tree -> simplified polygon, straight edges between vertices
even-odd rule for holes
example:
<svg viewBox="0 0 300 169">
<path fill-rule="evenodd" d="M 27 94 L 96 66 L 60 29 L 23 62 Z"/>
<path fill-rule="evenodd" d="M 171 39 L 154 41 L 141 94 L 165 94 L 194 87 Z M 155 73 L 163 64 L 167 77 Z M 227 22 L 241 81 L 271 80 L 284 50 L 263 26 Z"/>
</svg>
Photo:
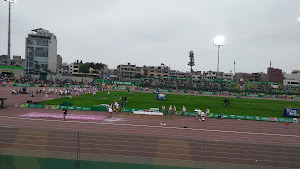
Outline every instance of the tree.
<svg viewBox="0 0 300 169">
<path fill-rule="evenodd" d="M 104 64 L 100 63 L 88 62 L 84 63 L 81 63 L 79 66 L 79 72 L 82 73 L 89 73 L 89 69 L 90 67 L 96 70 L 100 70 L 104 68 Z"/>
<path fill-rule="evenodd" d="M 96 63 L 92 62 L 91 65 L 92 68 L 95 69 L 100 70 L 104 68 L 104 64 L 100 63 Z"/>
<path fill-rule="evenodd" d="M 89 73 L 89 68 L 91 67 L 91 63 L 87 62 L 88 63 L 83 63 L 79 65 L 79 72 L 82 73 Z"/>
</svg>

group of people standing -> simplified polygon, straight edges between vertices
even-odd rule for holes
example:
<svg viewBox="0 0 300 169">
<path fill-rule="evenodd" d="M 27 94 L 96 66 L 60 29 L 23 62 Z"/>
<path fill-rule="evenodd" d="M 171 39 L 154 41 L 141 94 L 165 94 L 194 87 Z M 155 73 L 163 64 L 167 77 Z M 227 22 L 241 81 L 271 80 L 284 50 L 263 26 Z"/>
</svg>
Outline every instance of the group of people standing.
<svg viewBox="0 0 300 169">
<path fill-rule="evenodd" d="M 171 114 L 176 115 L 176 110 L 177 112 L 176 107 L 175 105 L 170 105 L 168 109 L 168 115 L 173 115 Z M 184 117 L 186 113 L 186 109 L 187 110 L 185 106 L 183 104 L 182 110 Z M 166 109 L 164 108 L 166 108 L 164 104 L 162 107 L 162 112 L 164 113 Z"/>
<path fill-rule="evenodd" d="M 110 103 L 107 110 L 108 112 L 108 118 L 111 118 L 113 112 L 116 112 L 118 115 L 120 107 L 120 106 L 119 102 L 115 101 L 113 105 L 113 103 Z"/>
<path fill-rule="evenodd" d="M 197 112 L 197 119 L 200 121 L 205 121 L 203 120 L 208 119 L 210 110 L 209 110 L 208 106 L 207 108 L 204 113 L 201 109 L 196 108 L 198 109 L 195 109 L 195 112 Z M 174 105 L 170 105 L 168 109 L 168 115 L 176 115 L 176 106 Z M 184 117 L 186 114 L 187 109 L 183 104 L 182 109 L 182 113 Z M 166 108 L 164 104 L 162 107 L 162 112 L 164 113 L 166 110 Z"/>
<path fill-rule="evenodd" d="M 201 109 L 198 109 L 198 108 L 194 110 L 197 112 L 197 116 L 196 116 L 198 121 L 206 121 L 204 120 L 208 119 L 210 110 L 209 110 L 208 106 L 207 108 L 204 113 Z"/>
</svg>

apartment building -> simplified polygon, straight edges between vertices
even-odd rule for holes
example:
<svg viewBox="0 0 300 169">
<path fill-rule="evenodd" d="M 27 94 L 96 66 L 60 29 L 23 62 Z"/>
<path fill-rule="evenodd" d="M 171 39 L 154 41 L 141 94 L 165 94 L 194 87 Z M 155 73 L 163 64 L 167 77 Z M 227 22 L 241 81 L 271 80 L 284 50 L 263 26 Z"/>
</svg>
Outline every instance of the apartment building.
<svg viewBox="0 0 300 169">
<path fill-rule="evenodd" d="M 57 60 L 57 39 L 55 35 L 47 30 L 40 28 L 32 30 L 32 33 L 29 33 L 27 38 L 26 39 L 25 51 L 26 51 L 25 55 L 26 67 L 26 72 L 30 74 L 38 72 L 42 72 L 46 73 L 49 69 L 52 73 L 56 73 L 58 69 Z M 37 65 L 39 65 L 40 69 L 41 70 L 36 70 Z"/>
<path fill-rule="evenodd" d="M 129 63 L 126 65 L 118 65 L 117 68 L 117 72 L 118 80 L 130 80 L 135 79 L 136 73 L 136 65 L 132 65 Z"/>
</svg>

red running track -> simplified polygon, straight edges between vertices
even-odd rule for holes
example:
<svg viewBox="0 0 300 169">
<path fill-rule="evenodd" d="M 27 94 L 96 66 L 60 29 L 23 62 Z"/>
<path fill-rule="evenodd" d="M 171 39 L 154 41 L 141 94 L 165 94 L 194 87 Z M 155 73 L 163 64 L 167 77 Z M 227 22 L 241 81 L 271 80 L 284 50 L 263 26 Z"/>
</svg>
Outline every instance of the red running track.
<svg viewBox="0 0 300 169">
<path fill-rule="evenodd" d="M 222 119 L 224 120 L 210 119 L 204 122 L 199 122 L 193 117 L 176 117 L 172 116 L 167 118 L 160 117 L 135 116 L 127 114 L 114 114 L 112 119 L 106 119 L 100 122 L 66 121 L 47 119 L 37 119 L 19 118 L 18 115 L 30 112 L 48 112 L 61 113 L 61 110 L 50 110 L 8 107 L 10 108 L 0 110 L 0 149 L 15 149 L 44 151 L 56 153 L 57 156 L 62 153 L 69 153 L 71 158 L 75 158 L 78 148 L 77 131 L 80 131 L 80 153 L 86 156 L 81 157 L 87 159 L 97 155 L 129 157 L 148 159 L 158 158 L 162 159 L 190 161 L 197 162 L 201 161 L 253 165 L 296 168 L 300 168 L 300 164 L 297 160 L 300 158 L 299 147 L 294 146 L 300 146 L 300 125 L 291 125 L 286 129 L 284 123 L 234 120 Z M 106 112 L 96 112 L 70 111 L 70 113 L 81 114 L 91 114 L 106 115 Z M 186 126 L 189 128 L 182 128 Z"/>
</svg>

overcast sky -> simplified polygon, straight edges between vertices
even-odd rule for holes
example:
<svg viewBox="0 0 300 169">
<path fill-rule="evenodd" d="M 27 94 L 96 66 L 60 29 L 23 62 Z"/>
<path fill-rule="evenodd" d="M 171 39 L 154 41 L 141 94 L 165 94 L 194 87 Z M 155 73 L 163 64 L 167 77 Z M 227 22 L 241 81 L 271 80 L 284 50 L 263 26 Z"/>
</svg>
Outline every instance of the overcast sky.
<svg viewBox="0 0 300 169">
<path fill-rule="evenodd" d="M 32 29 L 43 28 L 48 30 L 56 35 L 58 40 L 58 52 L 62 57 L 64 62 L 73 62 L 77 60 L 83 60 L 83 62 L 100 62 L 107 64 L 109 68 L 115 68 L 120 64 L 130 63 L 139 66 L 148 65 L 157 66 L 163 63 L 172 69 L 187 71 L 191 68 L 187 64 L 189 60 L 189 51 L 194 51 L 196 64 L 194 68 L 195 71 L 217 70 L 217 47 L 213 46 L 213 38 L 218 35 L 224 35 L 226 39 L 226 46 L 220 48 L 220 71 L 230 72 L 233 68 L 233 62 L 236 61 L 236 72 L 265 72 L 271 60 L 273 67 L 279 68 L 288 73 L 295 69 L 300 69 L 300 25 L 297 21 L 300 9 L 300 0 L 63 0 L 18 0 L 16 4 L 12 4 L 12 38 L 11 55 L 20 55 L 25 59 L 25 38 Z M 0 55 L 7 54 L 8 3 L 2 0 L 0 4 Z"/>
</svg>

